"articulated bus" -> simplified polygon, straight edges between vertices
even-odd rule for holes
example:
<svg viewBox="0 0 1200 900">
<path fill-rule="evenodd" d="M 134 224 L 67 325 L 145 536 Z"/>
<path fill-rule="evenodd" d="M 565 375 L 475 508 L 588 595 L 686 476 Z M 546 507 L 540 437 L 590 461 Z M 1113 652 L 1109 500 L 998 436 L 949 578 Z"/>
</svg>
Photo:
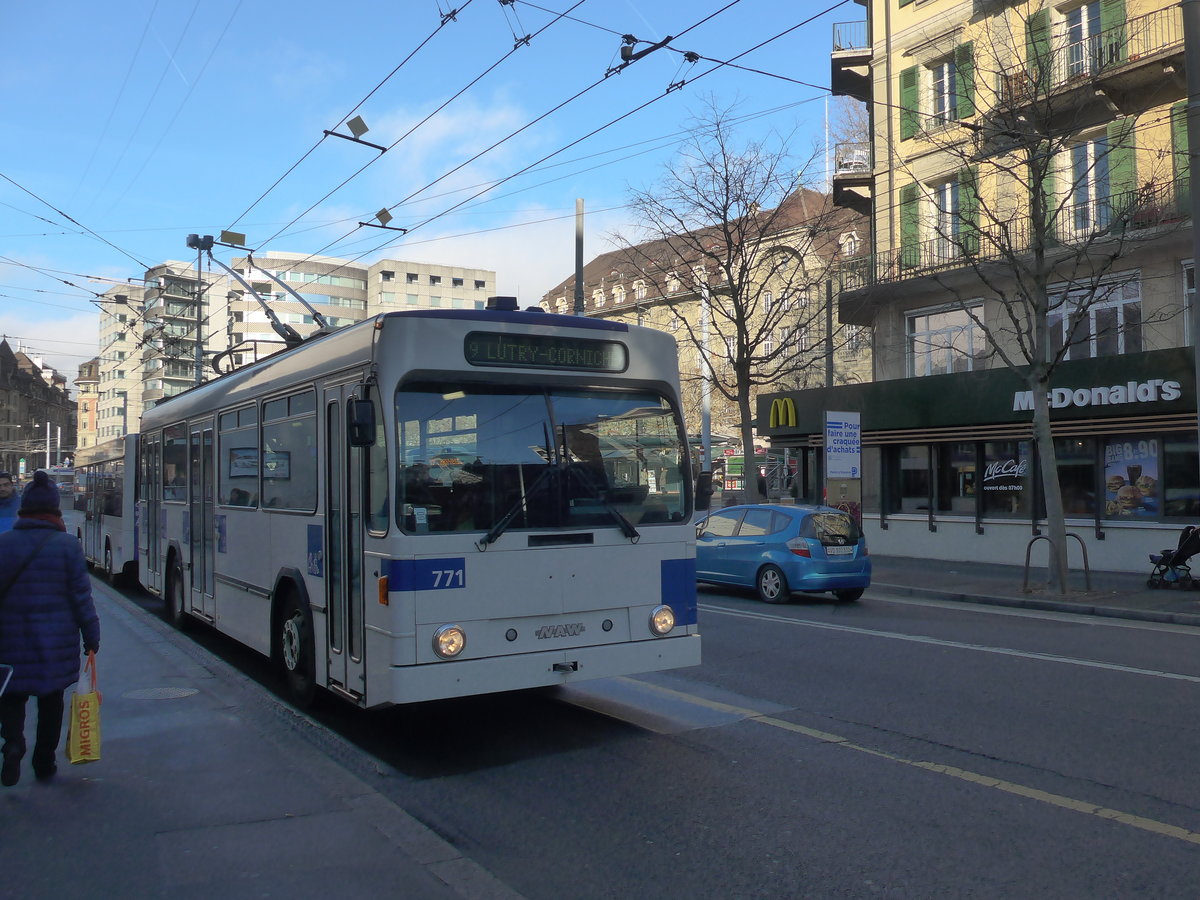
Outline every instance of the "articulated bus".
<svg viewBox="0 0 1200 900">
<path fill-rule="evenodd" d="M 296 702 L 307 702 L 317 686 L 365 708 L 574 682 L 699 664 L 701 643 L 696 621 L 693 476 L 680 406 L 675 342 L 664 333 L 614 322 L 518 310 L 512 298 L 494 298 L 488 309 L 391 312 L 312 339 L 160 403 L 142 415 L 139 455 L 140 567 L 142 584 L 163 597 L 167 615 L 180 626 L 198 618 L 277 661 Z"/>
<path fill-rule="evenodd" d="M 64 498 L 74 492 L 74 507 L 84 513 L 83 522 L 75 530 L 89 565 L 100 566 L 105 578 L 116 584 L 136 578 L 137 566 L 136 510 L 133 502 L 135 497 L 137 435 L 132 435 L 80 450 L 76 453 L 73 486 L 60 488 Z"/>
</svg>

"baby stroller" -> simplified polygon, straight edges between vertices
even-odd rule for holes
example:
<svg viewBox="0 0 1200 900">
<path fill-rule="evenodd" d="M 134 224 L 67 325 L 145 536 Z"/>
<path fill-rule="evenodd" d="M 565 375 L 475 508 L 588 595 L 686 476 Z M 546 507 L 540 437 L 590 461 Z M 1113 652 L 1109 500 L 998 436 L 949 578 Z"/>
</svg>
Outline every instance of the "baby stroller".
<svg viewBox="0 0 1200 900">
<path fill-rule="evenodd" d="M 1194 580 L 1187 561 L 1200 550 L 1200 528 L 1190 525 L 1182 529 L 1176 549 L 1168 548 L 1157 554 L 1149 554 L 1149 559 L 1155 565 L 1146 584 L 1151 589 L 1177 587 L 1183 589 L 1200 589 L 1200 581 Z"/>
</svg>

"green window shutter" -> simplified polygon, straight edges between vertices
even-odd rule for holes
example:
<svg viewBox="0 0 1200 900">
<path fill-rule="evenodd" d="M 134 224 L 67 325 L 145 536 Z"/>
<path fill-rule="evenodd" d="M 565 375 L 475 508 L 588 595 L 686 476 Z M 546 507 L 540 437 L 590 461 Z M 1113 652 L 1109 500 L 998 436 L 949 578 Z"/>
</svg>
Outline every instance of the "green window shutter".
<svg viewBox="0 0 1200 900">
<path fill-rule="evenodd" d="M 1057 206 L 1055 170 L 1054 160 L 1050 159 L 1047 163 L 1045 171 L 1042 175 L 1040 185 L 1037 181 L 1038 175 L 1031 167 L 1030 178 L 1030 189 L 1041 194 L 1045 219 L 1045 241 L 1047 245 L 1058 243 L 1057 228 Z M 1050 153 L 1049 145 L 1044 145 L 1044 152 Z M 1036 228 L 1036 223 L 1032 223 Z"/>
<path fill-rule="evenodd" d="M 919 213 L 918 186 L 914 183 L 903 186 L 900 190 L 899 221 L 900 229 L 901 267 L 916 267 L 919 262 Z"/>
<path fill-rule="evenodd" d="M 963 252 L 972 256 L 978 254 L 980 246 L 979 231 L 979 196 L 978 167 L 973 166 L 962 170 L 959 175 L 959 201 L 960 233 Z"/>
<path fill-rule="evenodd" d="M 1034 96 L 1044 95 L 1048 82 L 1050 71 L 1050 27 L 1048 10 L 1041 10 L 1031 15 L 1026 21 L 1026 45 L 1027 61 L 1026 66 L 1029 77 L 1034 83 Z"/>
<path fill-rule="evenodd" d="M 1134 141 L 1133 142 L 1134 121 L 1131 117 L 1126 119 L 1110 122 L 1107 128 L 1109 148 L 1109 157 L 1108 166 L 1111 191 L 1115 203 L 1125 207 L 1131 200 L 1130 196 L 1136 189 L 1136 175 Z"/>
<path fill-rule="evenodd" d="M 974 97 L 974 82 L 973 45 L 970 41 L 956 47 L 954 55 L 955 67 L 955 84 L 957 103 L 957 119 L 965 119 L 975 114 Z"/>
<path fill-rule="evenodd" d="M 899 0 L 899 8 L 902 8 L 907 5 L 910 5 L 915 0 Z"/>
<path fill-rule="evenodd" d="M 1125 0 L 1100 0 L 1100 21 L 1103 44 L 1101 66 L 1121 63 L 1128 58 L 1126 19 Z"/>
<path fill-rule="evenodd" d="M 1176 210 L 1179 214 L 1190 215 L 1190 168 L 1187 111 L 1188 101 L 1184 100 L 1173 105 L 1171 115 L 1171 128 L 1174 170 Z"/>
<path fill-rule="evenodd" d="M 912 66 L 900 72 L 900 133 L 901 141 L 912 138 L 918 133 L 919 111 L 919 92 L 918 67 Z"/>
</svg>

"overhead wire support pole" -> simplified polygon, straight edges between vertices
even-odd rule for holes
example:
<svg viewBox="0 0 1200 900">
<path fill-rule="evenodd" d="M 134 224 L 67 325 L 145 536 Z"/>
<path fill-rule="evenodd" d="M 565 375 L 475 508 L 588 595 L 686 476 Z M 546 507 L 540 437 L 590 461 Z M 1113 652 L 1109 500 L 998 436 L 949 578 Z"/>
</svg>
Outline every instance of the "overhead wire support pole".
<svg viewBox="0 0 1200 900">
<path fill-rule="evenodd" d="M 348 141 L 364 145 L 378 150 L 381 154 L 387 151 L 387 147 L 363 140 L 361 138 L 345 135 L 329 130 L 323 130 L 323 133 L 327 136 L 337 137 Z"/>
</svg>

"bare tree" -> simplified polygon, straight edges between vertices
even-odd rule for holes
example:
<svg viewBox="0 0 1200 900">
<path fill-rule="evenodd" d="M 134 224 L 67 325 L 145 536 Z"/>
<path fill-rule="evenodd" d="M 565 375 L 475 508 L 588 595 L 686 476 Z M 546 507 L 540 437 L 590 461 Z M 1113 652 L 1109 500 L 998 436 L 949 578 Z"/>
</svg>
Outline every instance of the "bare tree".
<svg viewBox="0 0 1200 900">
<path fill-rule="evenodd" d="M 819 176 L 820 154 L 815 152 L 799 166 L 788 152 L 789 137 L 739 142 L 732 126 L 731 109 L 718 108 L 713 101 L 693 124 L 677 157 L 654 188 L 633 191 L 631 201 L 639 225 L 636 237 L 615 235 L 625 266 L 647 285 L 656 304 L 671 311 L 672 323 L 695 352 L 701 379 L 735 409 L 746 466 L 746 493 L 751 501 L 762 499 L 753 471 L 753 400 L 759 388 L 776 384 L 810 366 L 821 365 L 832 347 L 816 339 L 823 328 L 823 289 L 836 254 L 838 229 L 854 215 L 833 207 L 827 195 L 807 188 L 810 173 Z"/>
<path fill-rule="evenodd" d="M 1120 278 L 1116 263 L 1147 242 L 1160 239 L 1180 221 L 1180 192 L 1173 170 L 1169 131 L 1147 93 L 1132 100 L 1097 89 L 1098 75 L 1128 58 L 1136 34 L 1132 23 L 1101 31 L 1083 42 L 1052 39 L 1046 11 L 1030 11 L 1027 4 L 988 18 L 971 43 L 948 49 L 947 62 L 922 76 L 932 81 L 932 100 L 920 101 L 917 65 L 901 75 L 900 134 L 909 143 L 890 148 L 892 160 L 918 159 L 899 192 L 899 246 L 874 258 L 861 286 L 925 277 L 937 284 L 986 339 L 986 347 L 960 350 L 1019 372 L 1032 395 L 1033 421 L 1051 547 L 1050 586 L 1066 591 L 1067 559 L 1065 515 L 1050 418 L 1051 379 L 1063 360 L 1141 350 L 1143 327 L 1182 310 L 1161 310 L 1147 317 L 1139 305 L 1119 304 L 1129 279 Z M 911 148 L 922 141 L 930 152 L 918 155 Z"/>
</svg>

